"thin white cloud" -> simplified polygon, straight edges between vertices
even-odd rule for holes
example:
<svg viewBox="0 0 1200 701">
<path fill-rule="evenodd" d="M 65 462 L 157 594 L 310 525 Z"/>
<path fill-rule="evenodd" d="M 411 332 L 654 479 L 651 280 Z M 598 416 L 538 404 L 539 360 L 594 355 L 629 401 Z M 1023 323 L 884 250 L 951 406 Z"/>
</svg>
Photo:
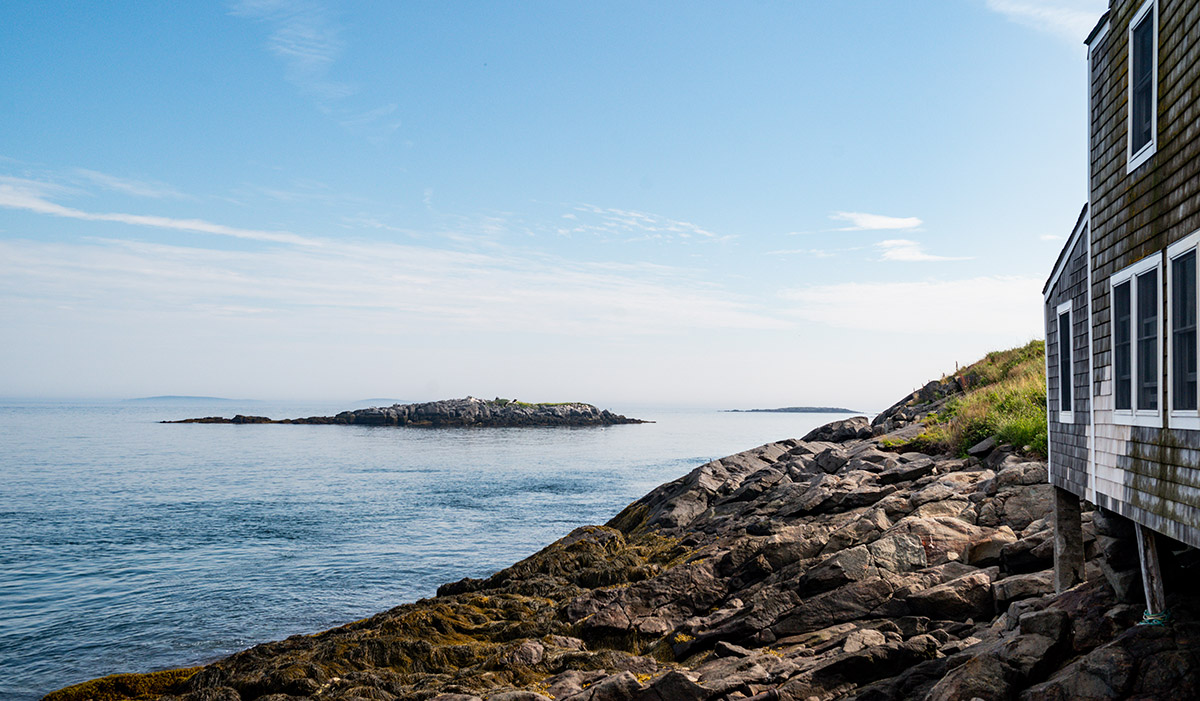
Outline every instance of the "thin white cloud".
<svg viewBox="0 0 1200 701">
<path fill-rule="evenodd" d="M 284 63 L 286 79 L 304 92 L 325 101 L 333 101 L 353 95 L 357 89 L 345 83 L 329 79 L 330 70 L 343 49 L 339 28 L 329 17 L 328 11 L 319 3 L 311 0 L 240 0 L 232 4 L 232 14 L 265 22 L 270 28 L 267 49 Z"/>
<path fill-rule="evenodd" d="M 231 14 L 260 22 L 270 29 L 265 48 L 284 65 L 286 79 L 304 94 L 313 98 L 318 109 L 343 127 L 374 142 L 386 142 L 402 126 L 402 120 L 395 116 L 399 106 L 394 102 L 371 108 L 350 105 L 348 99 L 362 92 L 359 85 L 333 78 L 334 69 L 346 46 L 342 38 L 343 29 L 333 18 L 333 14 L 320 0 L 234 0 L 231 4 Z"/>
<path fill-rule="evenodd" d="M 562 218 L 574 220 L 572 225 L 559 228 L 556 232 L 562 235 L 588 235 L 608 240 L 633 241 L 649 241 L 653 240 L 681 242 L 696 241 L 725 241 L 734 237 L 720 235 L 690 222 L 674 219 L 660 215 L 641 211 L 601 207 L 589 204 L 575 206 L 575 212 Z"/>
<path fill-rule="evenodd" d="M 905 239 L 883 240 L 875 245 L 880 252 L 881 259 L 887 261 L 910 262 L 929 262 L 966 260 L 970 258 L 940 256 L 926 253 L 919 242 Z"/>
<path fill-rule="evenodd" d="M 835 256 L 834 252 L 820 249 L 784 249 L 780 250 L 767 251 L 767 255 L 800 256 L 815 258 L 830 258 Z"/>
<path fill-rule="evenodd" d="M 348 127 L 360 127 L 369 125 L 384 119 L 395 112 L 398 108 L 398 104 L 392 103 L 381 107 L 361 112 L 357 114 L 346 117 L 339 121 L 341 125 Z M 395 126 L 399 127 L 399 122 L 395 122 Z"/>
<path fill-rule="evenodd" d="M 55 187 L 45 184 L 13 178 L 0 178 L 0 208 L 22 210 L 47 215 L 86 221 L 100 221 L 194 233 L 202 233 L 246 239 L 307 246 L 319 245 L 318 241 L 283 231 L 268 231 L 233 227 L 198 219 L 186 219 L 140 214 L 90 212 L 58 204 L 47 199 Z"/>
<path fill-rule="evenodd" d="M 752 300 L 738 299 L 725 290 L 673 268 L 625 264 L 583 264 L 552 256 L 471 253 L 400 244 L 327 242 L 321 249 L 288 247 L 251 251 L 230 251 L 113 240 L 66 243 L 0 239 L 0 304 L 16 308 L 15 299 L 36 300 L 43 306 L 65 306 L 139 318 L 148 313 L 180 314 L 205 324 L 214 316 L 253 316 L 254 322 L 295 334 L 319 336 L 323 329 L 337 327 L 344 337 L 371 338 L 384 334 L 435 335 L 453 330 L 471 333 L 535 333 L 562 336 L 613 339 L 684 334 L 697 331 L 789 329 L 794 323 L 760 311 Z"/>
<path fill-rule="evenodd" d="M 1050 234 L 1044 234 L 1040 236 L 1040 240 L 1045 241 L 1062 241 L 1065 237 L 1060 235 Z"/>
<path fill-rule="evenodd" d="M 849 226 L 837 229 L 839 231 L 908 230 L 915 229 L 923 223 L 921 219 L 914 217 L 895 217 L 875 214 L 855 212 L 843 212 L 839 211 L 828 215 L 831 220 L 849 222 Z"/>
<path fill-rule="evenodd" d="M 1017 338 L 1041 337 L 1041 281 L 1035 278 L 995 276 L 958 280 L 906 282 L 852 282 L 792 289 L 781 293 L 784 299 L 795 303 L 792 313 L 796 318 L 840 328 L 865 330 L 880 334 L 895 333 L 932 333 L 952 335 L 976 334 Z"/>
<path fill-rule="evenodd" d="M 186 199 L 185 195 L 176 189 L 163 183 L 125 178 L 93 170 L 81 168 L 77 168 L 72 172 L 88 181 L 109 190 L 139 197 L 154 198 Z"/>
<path fill-rule="evenodd" d="M 1077 44 L 1081 43 L 1106 9 L 1108 4 L 1106 0 L 987 0 L 986 4 L 989 9 L 1003 15 L 1013 21 L 1037 30 L 1053 34 L 1064 40 Z"/>
</svg>

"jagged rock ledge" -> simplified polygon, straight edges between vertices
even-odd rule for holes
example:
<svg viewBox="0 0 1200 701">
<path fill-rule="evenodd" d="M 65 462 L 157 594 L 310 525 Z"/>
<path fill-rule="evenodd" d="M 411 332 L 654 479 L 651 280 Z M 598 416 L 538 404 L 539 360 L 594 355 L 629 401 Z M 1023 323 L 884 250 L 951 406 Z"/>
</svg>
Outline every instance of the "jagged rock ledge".
<svg viewBox="0 0 1200 701">
<path fill-rule="evenodd" d="M 336 415 L 274 420 L 267 417 L 238 415 L 232 418 L 216 417 L 193 418 L 160 423 L 277 424 L 322 424 L 378 426 L 449 427 L 487 427 L 600 426 L 648 423 L 652 422 L 623 416 L 585 403 L 574 402 L 533 404 L 502 399 L 486 400 L 472 397 L 467 398 L 369 408 L 341 412 Z"/>
</svg>

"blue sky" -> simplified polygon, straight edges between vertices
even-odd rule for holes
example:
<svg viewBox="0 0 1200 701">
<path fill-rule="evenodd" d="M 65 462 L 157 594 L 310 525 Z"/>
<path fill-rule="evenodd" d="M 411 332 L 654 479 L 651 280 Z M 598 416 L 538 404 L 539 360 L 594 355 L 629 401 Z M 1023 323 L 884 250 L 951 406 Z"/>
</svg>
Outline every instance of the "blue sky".
<svg viewBox="0 0 1200 701">
<path fill-rule="evenodd" d="M 1040 335 L 1040 287 L 1084 200 L 1084 37 L 1104 8 L 1104 0 L 957 0 L 758 3 L 354 2 L 256 0 L 230 3 L 7 3 L 0 12 L 0 396 L 97 397 L 186 394 L 271 398 L 514 396 L 524 399 L 708 406 L 838 404 L 874 410 L 957 364 Z"/>
</svg>

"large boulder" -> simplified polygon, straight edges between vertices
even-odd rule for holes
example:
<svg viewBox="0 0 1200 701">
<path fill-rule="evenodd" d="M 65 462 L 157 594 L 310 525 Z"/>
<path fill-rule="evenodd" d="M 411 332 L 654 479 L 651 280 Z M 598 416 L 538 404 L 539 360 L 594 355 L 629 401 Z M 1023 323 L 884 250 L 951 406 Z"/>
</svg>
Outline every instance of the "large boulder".
<svg viewBox="0 0 1200 701">
<path fill-rule="evenodd" d="M 869 438 L 872 434 L 870 419 L 864 416 L 857 416 L 851 418 L 826 424 L 811 431 L 803 437 L 801 441 L 825 441 L 835 443 L 839 443 L 854 439 Z"/>
<path fill-rule="evenodd" d="M 992 584 L 999 571 L 995 567 L 976 571 L 950 581 L 913 594 L 907 598 L 907 604 L 913 613 L 934 618 L 959 620 L 990 618 L 994 611 L 994 600 L 992 592 Z"/>
</svg>

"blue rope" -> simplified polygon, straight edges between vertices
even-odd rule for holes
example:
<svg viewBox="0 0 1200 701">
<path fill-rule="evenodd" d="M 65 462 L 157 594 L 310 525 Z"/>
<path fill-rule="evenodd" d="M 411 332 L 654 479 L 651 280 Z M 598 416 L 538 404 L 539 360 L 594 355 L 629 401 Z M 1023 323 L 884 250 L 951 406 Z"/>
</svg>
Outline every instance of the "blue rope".
<svg viewBox="0 0 1200 701">
<path fill-rule="evenodd" d="M 1169 611 L 1164 611 L 1159 614 L 1151 614 L 1149 610 L 1143 612 L 1143 620 L 1136 625 L 1147 626 L 1163 626 L 1168 624 L 1171 616 Z"/>
</svg>

